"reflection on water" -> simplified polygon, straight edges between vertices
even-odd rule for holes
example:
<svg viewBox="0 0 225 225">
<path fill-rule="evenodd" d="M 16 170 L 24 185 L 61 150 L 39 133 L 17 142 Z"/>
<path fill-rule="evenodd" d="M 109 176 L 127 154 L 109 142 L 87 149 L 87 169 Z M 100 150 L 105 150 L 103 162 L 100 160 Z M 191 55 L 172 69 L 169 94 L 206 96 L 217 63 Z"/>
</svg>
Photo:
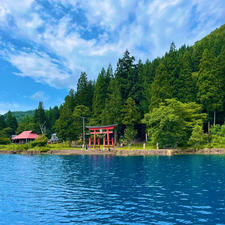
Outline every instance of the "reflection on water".
<svg viewBox="0 0 225 225">
<path fill-rule="evenodd" d="M 31 156 L 9 155 L 0 155 L 0 224 L 25 224 L 29 225 L 56 224 L 161 224 L 165 225 L 176 224 L 225 224 L 225 156 L 185 156 L 163 157 L 128 157 L 96 156 Z"/>
</svg>

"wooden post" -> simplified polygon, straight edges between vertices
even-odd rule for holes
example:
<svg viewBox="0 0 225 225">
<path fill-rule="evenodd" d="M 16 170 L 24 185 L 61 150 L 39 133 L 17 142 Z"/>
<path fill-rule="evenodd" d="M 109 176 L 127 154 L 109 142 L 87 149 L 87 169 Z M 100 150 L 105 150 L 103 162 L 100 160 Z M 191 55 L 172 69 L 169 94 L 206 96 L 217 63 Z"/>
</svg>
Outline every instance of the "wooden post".
<svg viewBox="0 0 225 225">
<path fill-rule="evenodd" d="M 96 130 L 94 130 L 94 149 L 96 149 Z"/>
<path fill-rule="evenodd" d="M 105 151 L 105 135 L 103 138 L 103 143 L 104 149 Z"/>
<path fill-rule="evenodd" d="M 112 138 L 112 147 L 114 150 L 114 138 Z"/>
<path fill-rule="evenodd" d="M 98 147 L 100 150 L 100 138 L 98 138 Z"/>
<path fill-rule="evenodd" d="M 107 140 L 108 150 L 109 148 L 110 143 L 109 134 L 109 129 L 107 129 Z"/>
</svg>

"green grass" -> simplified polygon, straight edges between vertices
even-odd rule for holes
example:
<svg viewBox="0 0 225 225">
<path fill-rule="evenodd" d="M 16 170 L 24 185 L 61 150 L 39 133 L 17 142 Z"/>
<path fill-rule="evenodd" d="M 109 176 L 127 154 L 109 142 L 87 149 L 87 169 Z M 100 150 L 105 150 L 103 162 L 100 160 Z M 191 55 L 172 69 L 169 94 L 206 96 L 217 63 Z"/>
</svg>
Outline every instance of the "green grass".
<svg viewBox="0 0 225 225">
<path fill-rule="evenodd" d="M 53 144 L 49 144 L 45 146 L 40 147 L 36 146 L 37 147 L 32 147 L 31 144 L 16 144 L 0 145 L 0 151 L 38 151 L 45 152 L 49 150 L 58 150 L 75 149 L 73 150 L 82 149 L 79 147 L 70 147 L 68 143 L 64 142 L 66 143 Z"/>
<path fill-rule="evenodd" d="M 0 145 L 0 151 L 37 151 L 46 152 L 50 150 L 82 150 L 82 148 L 80 147 L 71 147 L 68 142 L 64 142 L 66 143 L 50 144 L 46 145 L 48 146 L 38 147 L 32 147 L 30 143 L 21 145 L 16 144 Z M 118 146 L 115 146 L 115 149 L 118 150 L 128 150 L 132 151 L 139 150 L 144 150 L 143 145 L 143 143 L 137 143 L 133 145 L 127 145 L 122 147 Z M 205 148 L 224 148 L 225 150 L 225 145 L 218 144 L 213 146 L 208 144 L 209 145 L 203 146 L 202 145 L 202 149 Z M 153 146 L 149 144 L 146 144 L 145 149 L 146 150 L 152 150 L 156 149 L 156 146 Z M 101 144 L 100 149 L 103 150 L 104 148 L 103 144 L 102 146 Z M 96 149 L 98 149 L 98 147 L 96 144 Z M 93 150 L 93 146 L 91 149 Z M 107 150 L 107 145 L 106 148 Z"/>
<path fill-rule="evenodd" d="M 115 146 L 114 149 L 119 150 L 142 150 L 144 149 L 143 147 L 143 143 L 137 143 L 133 145 L 128 146 L 130 145 L 122 146 L 124 147 L 119 146 Z M 156 149 L 156 146 L 151 146 L 153 145 L 146 144 L 145 148 L 145 150 L 151 150 Z M 103 150 L 104 148 L 104 146 L 102 145 L 100 145 L 100 149 Z M 98 149 L 98 145 L 96 145 L 96 149 Z M 108 148 L 106 144 L 105 149 L 107 149 Z M 90 148 L 93 149 L 93 148 L 94 147 Z M 109 148 L 112 149 L 112 147 Z"/>
</svg>

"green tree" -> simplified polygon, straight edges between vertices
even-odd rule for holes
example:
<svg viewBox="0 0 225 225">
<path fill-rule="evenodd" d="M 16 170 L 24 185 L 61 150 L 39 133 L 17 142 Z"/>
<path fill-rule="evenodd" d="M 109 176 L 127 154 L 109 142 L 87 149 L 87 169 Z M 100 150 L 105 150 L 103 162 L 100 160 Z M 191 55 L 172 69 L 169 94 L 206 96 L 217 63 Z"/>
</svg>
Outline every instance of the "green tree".
<svg viewBox="0 0 225 225">
<path fill-rule="evenodd" d="M 209 49 L 205 49 L 203 53 L 202 58 L 200 64 L 199 75 L 197 84 L 198 88 L 198 92 L 197 96 L 199 101 L 204 107 L 208 114 L 214 112 L 214 125 L 216 122 L 216 111 L 222 109 L 224 92 L 221 91 L 223 84 L 221 79 L 222 78 L 215 75 L 217 75 L 216 68 L 217 66 L 215 58 L 208 50 Z"/>
<path fill-rule="evenodd" d="M 130 96 L 127 100 L 125 105 L 122 111 L 123 113 L 123 117 L 122 122 L 126 127 L 124 133 L 124 137 L 130 142 L 132 142 L 137 134 L 137 132 L 135 129 L 135 124 L 137 124 L 140 120 L 140 114 L 136 105 L 136 103 Z"/>
<path fill-rule="evenodd" d="M 177 99 L 182 102 L 193 102 L 196 100 L 197 88 L 195 85 L 195 83 L 192 78 L 192 77 L 191 58 L 189 53 L 187 52 L 181 57 L 182 68 L 176 83 L 178 91 L 177 94 Z"/>
<path fill-rule="evenodd" d="M 75 138 L 76 140 L 80 138 L 78 137 L 81 137 L 83 130 L 83 118 L 84 118 L 86 122 L 87 120 L 90 116 L 90 110 L 87 106 L 81 105 L 79 105 L 75 107 L 73 113 L 74 126 L 75 130 L 74 129 L 75 134 Z"/>
<path fill-rule="evenodd" d="M 72 114 L 72 112 L 70 108 L 67 104 L 64 103 L 61 107 L 60 110 L 60 116 L 58 120 L 56 122 L 54 127 L 57 133 L 57 135 L 60 139 L 65 141 L 66 140 L 70 141 L 75 140 L 76 136 L 74 124 L 74 120 Z"/>
<path fill-rule="evenodd" d="M 66 104 L 69 110 L 73 111 L 74 108 L 77 103 L 76 100 L 76 94 L 74 90 L 75 89 L 71 89 L 69 92 L 69 94 L 65 97 L 64 102 L 64 104 Z"/>
<path fill-rule="evenodd" d="M 4 129 L 6 126 L 5 117 L 2 115 L 0 115 L 0 130 Z"/>
<path fill-rule="evenodd" d="M 94 89 L 93 108 L 93 112 L 96 124 L 101 124 L 101 115 L 105 107 L 105 102 L 106 98 L 111 75 L 109 74 L 112 72 L 108 71 L 107 74 L 104 68 L 103 68 L 98 76 L 96 84 Z"/>
<path fill-rule="evenodd" d="M 154 109 L 149 113 L 145 114 L 143 121 L 147 127 L 147 132 L 153 145 L 154 144 L 158 143 L 160 147 L 166 147 L 171 146 L 169 147 L 183 146 L 187 145 L 187 143 L 191 135 L 193 129 L 196 124 L 202 125 L 204 119 L 207 118 L 205 114 L 201 113 L 201 106 L 197 104 L 192 102 L 188 103 L 183 103 L 178 101 L 174 99 L 166 99 L 165 102 L 161 103 L 159 107 Z"/>
<path fill-rule="evenodd" d="M 128 50 L 126 50 L 123 56 L 123 58 L 118 60 L 117 66 L 115 74 L 115 78 L 118 82 L 119 87 L 120 89 L 122 100 L 124 101 L 131 95 L 130 92 L 132 88 L 136 81 L 137 74 L 136 71 L 136 66 L 134 63 L 135 59 L 132 55 L 131 57 L 130 54 Z"/>
<path fill-rule="evenodd" d="M 16 131 L 18 124 L 16 119 L 12 114 L 10 111 L 7 113 L 6 122 L 7 127 L 11 128 L 11 132 L 10 136 L 11 135 L 16 133 Z"/>
<path fill-rule="evenodd" d="M 0 137 L 4 138 L 8 138 L 11 137 L 12 134 L 14 134 L 12 128 L 8 127 L 5 128 L 1 130 L 0 131 Z"/>
<path fill-rule="evenodd" d="M 197 124 L 196 124 L 193 129 L 188 143 L 192 146 L 193 146 L 195 150 L 196 150 L 200 149 L 203 145 L 204 144 L 206 143 L 206 137 L 203 131 L 202 126 L 201 126 Z"/>
<path fill-rule="evenodd" d="M 34 121 L 32 117 L 27 115 L 28 116 L 25 116 L 23 120 L 20 122 L 16 131 L 17 134 L 21 133 L 21 132 L 29 130 L 34 131 L 35 129 L 35 125 Z"/>
<path fill-rule="evenodd" d="M 158 107 L 160 103 L 164 101 L 166 99 L 172 98 L 172 87 L 170 84 L 169 76 L 168 75 L 165 65 L 161 63 L 157 69 L 154 81 L 151 86 L 151 97 L 150 106 L 150 110 L 152 110 L 156 107 Z"/>
<path fill-rule="evenodd" d="M 92 81 L 88 81 L 87 76 L 88 75 L 84 72 L 82 72 L 79 79 L 78 80 L 77 87 L 77 91 L 75 95 L 75 105 L 84 105 L 90 108 L 91 111 L 92 105 L 93 96 L 94 90 L 94 83 Z"/>
<path fill-rule="evenodd" d="M 225 125 L 221 125 L 218 124 L 214 125 L 210 128 L 210 136 L 211 138 L 210 143 L 210 147 L 219 148 L 220 148 L 225 146 Z"/>
<path fill-rule="evenodd" d="M 54 127 L 56 120 L 59 118 L 60 114 L 58 106 L 53 107 L 55 108 L 50 108 L 47 112 L 46 110 L 47 125 L 46 124 L 47 128 L 47 136 L 50 137 L 52 133 L 54 133 L 55 132 Z"/>
<path fill-rule="evenodd" d="M 122 100 L 118 81 L 115 79 L 114 79 L 110 81 L 110 82 L 108 90 L 108 96 L 107 96 L 104 110 L 101 115 L 101 119 L 103 124 L 121 124 L 122 118 L 121 114 L 122 104 Z"/>
<path fill-rule="evenodd" d="M 34 131 L 40 134 L 41 133 L 45 133 L 46 129 L 46 125 L 47 119 L 45 113 L 44 107 L 43 106 L 43 102 L 39 102 L 38 108 L 35 110 L 34 114 L 34 118 L 33 118 L 35 125 L 35 129 Z"/>
<path fill-rule="evenodd" d="M 122 111 L 123 112 L 123 116 L 122 123 L 127 126 L 131 126 L 134 127 L 134 125 L 140 121 L 140 114 L 137 107 L 136 103 L 130 96 L 126 101 L 126 103 Z"/>
<path fill-rule="evenodd" d="M 132 144 L 133 143 L 135 138 L 137 135 L 137 131 L 133 128 L 131 126 L 127 126 L 124 131 L 124 139 L 130 144 Z"/>
</svg>

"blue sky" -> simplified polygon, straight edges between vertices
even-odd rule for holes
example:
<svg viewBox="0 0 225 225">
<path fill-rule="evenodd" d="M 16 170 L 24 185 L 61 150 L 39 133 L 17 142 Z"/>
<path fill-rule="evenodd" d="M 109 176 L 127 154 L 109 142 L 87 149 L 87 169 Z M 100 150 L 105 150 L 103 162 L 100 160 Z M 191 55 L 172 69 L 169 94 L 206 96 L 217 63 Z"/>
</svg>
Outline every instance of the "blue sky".
<svg viewBox="0 0 225 225">
<path fill-rule="evenodd" d="M 28 110 L 37 107 L 38 101 L 43 101 L 45 108 L 61 104 L 69 89 L 75 87 L 81 71 L 86 71 L 90 79 L 95 79 L 102 67 L 106 67 L 111 63 L 114 69 L 119 58 L 127 48 L 135 58 L 145 61 L 148 57 L 151 60 L 158 56 L 162 56 L 168 49 L 172 40 L 178 48 L 183 44 L 191 45 L 218 27 L 225 23 L 225 7 L 224 0 L 121 0 L 1 0 L 0 7 L 0 114 L 9 111 Z"/>
</svg>

